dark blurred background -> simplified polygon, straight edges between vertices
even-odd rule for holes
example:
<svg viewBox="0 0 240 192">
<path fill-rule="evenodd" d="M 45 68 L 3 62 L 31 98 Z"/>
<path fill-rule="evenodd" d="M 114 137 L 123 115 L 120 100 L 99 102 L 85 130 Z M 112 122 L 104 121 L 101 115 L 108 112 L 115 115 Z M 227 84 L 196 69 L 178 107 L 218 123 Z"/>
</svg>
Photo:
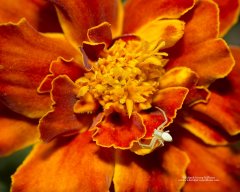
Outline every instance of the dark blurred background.
<svg viewBox="0 0 240 192">
<path fill-rule="evenodd" d="M 231 45 L 235 45 L 240 46 L 240 19 L 239 17 L 239 22 L 230 30 L 232 31 L 229 31 L 227 35 L 224 37 L 227 42 Z"/>
<path fill-rule="evenodd" d="M 28 148 L 24 150 L 20 151 L 19 151 L 9 156 L 0 158 L 0 192 L 9 192 L 10 184 L 11 180 L 11 176 L 15 171 L 18 166 L 19 166 L 30 151 L 31 149 L 31 147 Z M 227 42 L 231 45 L 235 45 L 240 46 L 240 21 L 239 23 L 235 25 L 229 33 L 224 37 Z"/>
</svg>

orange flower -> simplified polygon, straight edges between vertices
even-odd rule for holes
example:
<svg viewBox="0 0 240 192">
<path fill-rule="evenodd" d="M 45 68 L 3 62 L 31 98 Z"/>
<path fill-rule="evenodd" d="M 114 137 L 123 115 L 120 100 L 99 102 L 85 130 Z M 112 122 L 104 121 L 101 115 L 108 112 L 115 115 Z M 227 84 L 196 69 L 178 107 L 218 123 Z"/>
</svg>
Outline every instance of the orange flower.
<svg viewBox="0 0 240 192">
<path fill-rule="evenodd" d="M 239 11 L 239 1 L 216 1 L 219 5 L 210 0 L 174 0 L 160 1 L 128 0 L 124 6 L 119 0 L 94 0 L 90 1 L 74 0 L 51 0 L 47 2 L 43 0 L 1 1 L 0 15 L 0 96 L 1 128 L 0 154 L 5 155 L 35 143 L 34 149 L 12 177 L 12 192 L 53 191 L 177 191 L 182 190 L 187 191 L 237 191 L 240 186 L 240 157 L 227 144 L 235 140 L 239 131 L 239 84 L 240 48 L 229 49 L 222 37 L 236 21 Z M 53 11 L 53 4 L 56 9 L 59 21 Z"/>
</svg>

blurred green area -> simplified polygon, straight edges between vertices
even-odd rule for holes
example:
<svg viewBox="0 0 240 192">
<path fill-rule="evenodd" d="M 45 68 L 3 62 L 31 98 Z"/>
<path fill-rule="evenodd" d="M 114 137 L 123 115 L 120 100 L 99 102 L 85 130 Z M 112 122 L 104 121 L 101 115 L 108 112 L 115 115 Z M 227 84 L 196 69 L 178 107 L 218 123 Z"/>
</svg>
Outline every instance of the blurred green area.
<svg viewBox="0 0 240 192">
<path fill-rule="evenodd" d="M 236 45 L 240 46 L 240 18 L 238 24 L 237 24 L 231 29 L 232 30 L 228 32 L 224 38 L 228 43 L 228 44 L 232 45 Z"/>
<path fill-rule="evenodd" d="M 28 148 L 17 152 L 9 156 L 0 158 L 0 192 L 9 192 L 10 185 L 11 181 L 11 176 L 22 162 L 30 151 L 31 149 L 31 147 Z M 240 21 L 238 24 L 233 27 L 231 31 L 224 37 L 227 42 L 231 45 L 236 45 L 240 46 Z M 239 145 L 237 146 L 240 146 L 240 142 Z"/>
<path fill-rule="evenodd" d="M 11 175 L 15 172 L 16 168 L 20 165 L 30 151 L 31 149 L 31 147 L 29 147 L 25 149 L 17 152 L 9 156 L 0 158 L 0 192 L 8 192 L 10 187 L 11 179 Z"/>
</svg>

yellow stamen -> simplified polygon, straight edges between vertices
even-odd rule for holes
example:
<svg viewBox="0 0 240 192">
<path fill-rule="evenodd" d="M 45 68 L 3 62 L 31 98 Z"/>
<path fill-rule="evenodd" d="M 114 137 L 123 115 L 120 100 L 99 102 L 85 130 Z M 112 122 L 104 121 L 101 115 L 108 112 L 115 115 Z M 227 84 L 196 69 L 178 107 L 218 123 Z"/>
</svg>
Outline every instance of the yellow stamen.
<svg viewBox="0 0 240 192">
<path fill-rule="evenodd" d="M 130 118 L 133 110 L 133 104 L 134 104 L 132 100 L 131 99 L 127 99 L 126 101 L 126 105 L 129 118 Z"/>
<path fill-rule="evenodd" d="M 78 97 L 84 97 L 85 94 L 89 93 L 101 104 L 104 110 L 109 109 L 111 105 L 119 105 L 119 108 L 124 107 L 130 118 L 132 113 L 135 110 L 139 111 L 151 108 L 151 102 L 153 94 L 158 90 L 159 84 L 159 79 L 163 74 L 165 72 L 163 67 L 166 65 L 167 61 L 164 57 L 168 55 L 164 52 L 159 51 L 165 46 L 165 42 L 159 42 L 156 44 L 151 44 L 145 41 L 133 40 L 126 42 L 120 39 L 119 38 L 109 49 L 105 51 L 104 57 L 98 59 L 98 61 L 93 64 L 92 70 L 86 73 L 83 77 L 79 78 L 76 82 L 79 86 Z"/>
</svg>

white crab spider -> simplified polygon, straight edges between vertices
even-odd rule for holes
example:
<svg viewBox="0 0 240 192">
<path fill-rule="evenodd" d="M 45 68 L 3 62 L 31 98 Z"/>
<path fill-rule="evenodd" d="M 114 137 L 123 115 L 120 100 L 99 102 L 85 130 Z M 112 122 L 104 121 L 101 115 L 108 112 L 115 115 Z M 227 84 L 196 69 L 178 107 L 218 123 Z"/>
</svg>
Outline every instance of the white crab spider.
<svg viewBox="0 0 240 192">
<path fill-rule="evenodd" d="M 173 141 L 172 140 L 172 136 L 169 134 L 169 130 L 165 131 L 163 131 L 163 128 L 167 123 L 168 122 L 167 117 L 165 111 L 160 108 L 156 107 L 157 109 L 161 111 L 164 117 L 164 122 L 159 126 L 155 129 L 154 130 L 153 134 L 151 135 L 153 136 L 151 142 L 148 144 L 144 144 L 140 142 L 138 142 L 141 147 L 144 148 L 148 148 L 153 149 L 157 141 L 162 145 L 160 146 L 164 146 L 164 141 L 169 142 Z"/>
</svg>

